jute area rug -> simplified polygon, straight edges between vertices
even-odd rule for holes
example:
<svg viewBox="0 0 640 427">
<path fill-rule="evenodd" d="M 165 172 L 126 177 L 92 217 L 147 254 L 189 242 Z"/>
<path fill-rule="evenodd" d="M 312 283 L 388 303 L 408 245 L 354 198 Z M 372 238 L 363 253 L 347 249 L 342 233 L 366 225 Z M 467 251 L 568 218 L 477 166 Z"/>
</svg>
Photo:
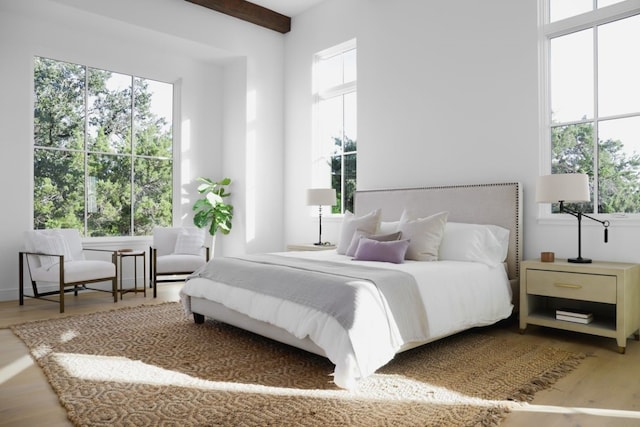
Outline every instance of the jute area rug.
<svg viewBox="0 0 640 427">
<path fill-rule="evenodd" d="M 211 320 L 199 326 L 183 313 L 179 303 L 166 303 L 17 325 L 11 328 L 26 344 L 46 375 L 73 423 L 80 426 L 384 426 L 496 426 L 513 405 L 521 404 L 575 367 L 583 356 L 556 349 L 525 344 L 514 335 L 513 339 L 497 338 L 471 332 L 456 335 L 401 354 L 354 390 L 339 389 L 331 381 L 333 366 L 328 360 Z"/>
</svg>

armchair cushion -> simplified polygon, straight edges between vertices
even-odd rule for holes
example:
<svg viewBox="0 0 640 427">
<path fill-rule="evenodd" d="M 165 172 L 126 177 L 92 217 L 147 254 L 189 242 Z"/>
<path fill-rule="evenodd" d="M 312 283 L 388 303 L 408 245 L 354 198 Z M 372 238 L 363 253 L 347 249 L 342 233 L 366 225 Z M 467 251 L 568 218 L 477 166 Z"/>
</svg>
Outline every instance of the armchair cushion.
<svg viewBox="0 0 640 427">
<path fill-rule="evenodd" d="M 196 270 L 205 264 L 205 258 L 201 255 L 172 254 L 170 255 L 157 256 L 156 272 L 158 275 L 184 273 L 190 273 Z"/>
<path fill-rule="evenodd" d="M 65 283 L 70 283 L 94 280 L 104 278 L 116 276 L 116 266 L 112 262 L 99 260 L 83 260 L 79 261 L 64 261 Z M 38 268 L 32 268 L 31 275 L 33 280 L 41 282 L 53 282 L 57 283 L 59 278 L 59 262 L 54 265 L 47 267 L 43 266 Z"/>
<path fill-rule="evenodd" d="M 204 244 L 204 229 L 190 227 L 186 227 L 177 235 L 175 247 L 173 252 L 176 254 L 197 255 L 197 256 L 201 255 Z"/>
<path fill-rule="evenodd" d="M 25 249 L 29 252 L 36 252 L 59 255 L 65 255 L 65 261 L 75 260 L 77 261 L 85 259 L 83 254 L 82 241 L 78 230 L 74 229 L 48 229 L 44 230 L 33 230 L 25 232 Z M 44 266 L 49 267 L 58 262 L 59 257 L 29 256 L 30 261 L 34 267 Z"/>
<path fill-rule="evenodd" d="M 72 261 L 73 259 L 69 247 L 61 233 L 52 230 L 50 233 L 38 232 L 33 235 L 33 252 L 38 252 L 53 255 L 64 255 L 66 261 Z M 40 256 L 38 258 L 40 262 L 41 268 L 49 269 L 50 268 L 58 263 L 60 258 L 56 256 Z"/>
<path fill-rule="evenodd" d="M 175 253 L 177 245 L 179 250 L 195 249 L 187 247 L 189 242 L 190 236 L 194 236 L 200 235 L 201 239 L 198 250 L 192 254 L 195 254 L 203 255 L 204 234 L 205 230 L 195 227 L 155 227 L 153 230 L 153 246 L 157 251 L 158 257 Z M 184 241 L 178 244 L 178 236 L 184 232 L 188 235 L 183 237 Z"/>
</svg>

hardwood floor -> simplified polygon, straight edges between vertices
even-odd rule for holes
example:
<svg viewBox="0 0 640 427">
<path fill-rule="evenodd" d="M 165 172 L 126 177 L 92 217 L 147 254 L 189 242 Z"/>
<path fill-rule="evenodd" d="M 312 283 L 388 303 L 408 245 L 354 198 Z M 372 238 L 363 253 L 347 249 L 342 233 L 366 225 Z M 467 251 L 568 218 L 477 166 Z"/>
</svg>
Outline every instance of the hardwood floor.
<svg viewBox="0 0 640 427">
<path fill-rule="evenodd" d="M 574 426 L 587 427 L 623 427 L 640 425 L 640 342 L 628 338 L 625 354 L 618 354 L 616 339 L 599 337 L 540 327 L 529 326 L 525 334 L 520 337 L 533 343 L 559 348 L 574 352 L 581 352 L 589 355 L 577 368 L 554 384 L 551 388 L 536 393 L 535 399 L 520 410 L 513 411 L 502 423 L 500 427 L 533 426 L 558 427 Z M 504 328 L 497 327 L 487 328 L 493 335 L 510 334 L 519 334 L 515 321 L 511 326 Z"/>
<path fill-rule="evenodd" d="M 628 339 L 626 355 L 617 354 L 616 340 L 530 326 L 524 335 L 519 334 L 515 322 L 496 325 L 481 330 L 494 336 L 509 335 L 538 344 L 552 346 L 589 354 L 577 369 L 560 380 L 549 389 L 537 393 L 534 401 L 514 411 L 502 422 L 501 427 L 528 426 L 562 427 L 569 426 L 594 427 L 612 426 L 640 426 L 640 342 Z M 134 305 L 151 304 L 178 300 L 178 292 L 183 283 L 160 284 L 156 300 L 148 293 L 146 298 L 139 294 L 126 294 L 124 299 L 115 304 L 103 293 L 85 293 L 76 298 L 71 296 L 67 298 L 66 313 L 59 315 L 57 303 L 28 299 L 22 307 L 13 301 L 0 303 L 0 426 L 67 426 L 71 425 L 43 373 L 33 362 L 25 346 L 7 327 L 12 324 L 41 319 L 56 318 Z"/>
</svg>

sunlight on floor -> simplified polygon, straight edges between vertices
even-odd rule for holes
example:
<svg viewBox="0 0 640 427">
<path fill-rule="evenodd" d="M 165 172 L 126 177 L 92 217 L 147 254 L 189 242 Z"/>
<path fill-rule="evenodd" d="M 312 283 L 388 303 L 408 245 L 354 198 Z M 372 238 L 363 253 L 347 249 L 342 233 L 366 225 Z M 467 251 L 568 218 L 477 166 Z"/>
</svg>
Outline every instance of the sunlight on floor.
<svg viewBox="0 0 640 427">
<path fill-rule="evenodd" d="M 599 408 L 569 407 L 565 407 L 546 405 L 533 405 L 529 404 L 511 408 L 513 412 L 529 412 L 574 415 L 585 415 L 620 418 L 636 419 L 640 419 L 640 411 L 619 410 Z"/>
<path fill-rule="evenodd" d="M 28 354 L 19 358 L 8 365 L 0 369 L 0 385 L 6 382 L 12 378 L 16 376 L 21 372 L 33 365 L 33 360 Z"/>
<path fill-rule="evenodd" d="M 299 389 L 230 382 L 211 381 L 121 357 L 63 353 L 54 353 L 53 358 L 66 370 L 69 375 L 83 380 L 134 383 L 168 386 L 187 387 L 241 393 L 255 393 L 285 396 L 301 396 L 321 398 L 383 400 L 392 401 L 411 401 L 444 405 L 470 404 L 476 406 L 501 406 L 510 405 L 510 402 L 486 400 L 467 396 L 439 387 L 413 380 L 400 376 L 375 374 L 363 381 L 362 386 L 355 390 L 329 390 Z"/>
</svg>

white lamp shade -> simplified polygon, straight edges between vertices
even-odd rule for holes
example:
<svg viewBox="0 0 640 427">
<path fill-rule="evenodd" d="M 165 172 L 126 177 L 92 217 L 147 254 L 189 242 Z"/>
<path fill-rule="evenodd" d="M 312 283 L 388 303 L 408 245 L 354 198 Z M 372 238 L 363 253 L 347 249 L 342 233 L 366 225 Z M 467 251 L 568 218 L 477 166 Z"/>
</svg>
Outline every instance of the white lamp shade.
<svg viewBox="0 0 640 427">
<path fill-rule="evenodd" d="M 589 178 L 587 174 L 569 173 L 571 174 L 555 174 L 542 176 L 538 176 L 536 190 L 536 202 L 541 203 L 556 203 L 560 201 L 569 202 L 579 202 L 590 201 Z"/>
<path fill-rule="evenodd" d="M 336 204 L 336 193 L 335 189 L 331 188 L 315 188 L 307 190 L 307 205 L 328 206 L 332 206 Z"/>
</svg>

